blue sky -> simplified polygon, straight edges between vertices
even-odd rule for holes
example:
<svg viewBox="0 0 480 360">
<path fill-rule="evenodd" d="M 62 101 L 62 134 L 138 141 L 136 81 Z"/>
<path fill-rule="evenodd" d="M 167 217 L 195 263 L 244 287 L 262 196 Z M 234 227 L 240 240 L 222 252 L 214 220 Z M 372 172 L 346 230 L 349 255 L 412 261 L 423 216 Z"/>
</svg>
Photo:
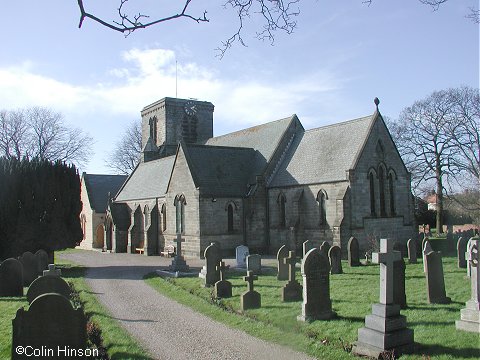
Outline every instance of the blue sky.
<svg viewBox="0 0 480 360">
<path fill-rule="evenodd" d="M 373 98 L 379 97 L 381 113 L 395 119 L 403 108 L 437 90 L 464 85 L 479 87 L 479 26 L 464 18 L 470 6 L 478 7 L 478 0 L 451 0 L 435 11 L 416 0 L 374 0 L 371 6 L 366 6 L 361 0 L 339 1 L 327 0 L 301 1 L 297 27 L 292 36 L 278 33 L 274 45 L 256 40 L 253 35 L 260 25 L 252 16 L 243 35 L 247 48 L 237 44 L 219 61 L 214 50 L 236 30 L 236 18 L 232 10 L 222 8 L 223 1 L 192 0 L 192 12 L 208 10 L 209 23 L 198 24 L 184 19 L 166 23 L 135 32 L 126 38 L 120 33 L 112 31 L 86 19 L 82 29 L 78 29 L 79 13 L 76 0 L 58 0 L 36 1 L 16 0 L 0 3 L 0 109 L 12 109 L 37 105 L 46 106 L 63 113 L 68 123 L 89 133 L 94 139 L 94 156 L 86 167 L 80 170 L 92 173 L 109 173 L 103 162 L 129 123 L 139 118 L 142 107 L 167 96 L 175 97 L 175 62 L 178 61 L 178 97 L 210 101 L 215 105 L 214 134 L 218 135 L 296 114 L 307 129 L 363 116 L 374 112 Z M 95 9 L 107 19 L 114 19 L 117 0 L 96 1 L 85 0 L 86 9 Z M 150 9 L 161 1 L 145 0 L 139 3 Z"/>
</svg>

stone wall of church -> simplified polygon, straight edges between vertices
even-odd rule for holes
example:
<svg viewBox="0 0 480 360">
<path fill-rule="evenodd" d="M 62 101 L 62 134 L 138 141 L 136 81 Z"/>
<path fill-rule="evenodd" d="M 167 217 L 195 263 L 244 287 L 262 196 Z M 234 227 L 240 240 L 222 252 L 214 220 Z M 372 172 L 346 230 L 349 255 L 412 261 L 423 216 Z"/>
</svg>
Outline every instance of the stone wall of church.
<svg viewBox="0 0 480 360">
<path fill-rule="evenodd" d="M 257 181 L 256 190 L 248 197 L 244 200 L 245 212 L 245 241 L 250 250 L 250 253 L 258 253 L 262 254 L 268 251 L 269 247 L 268 244 L 269 240 L 268 235 L 268 225 L 267 192 L 263 178 L 259 176 L 256 181 Z"/>
</svg>

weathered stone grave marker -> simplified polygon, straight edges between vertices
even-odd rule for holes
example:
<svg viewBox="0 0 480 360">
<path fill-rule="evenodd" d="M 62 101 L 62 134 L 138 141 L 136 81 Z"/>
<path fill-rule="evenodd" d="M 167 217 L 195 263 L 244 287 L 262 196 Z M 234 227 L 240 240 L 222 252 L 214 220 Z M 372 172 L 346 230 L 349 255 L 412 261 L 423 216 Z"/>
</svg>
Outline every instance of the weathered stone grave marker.
<svg viewBox="0 0 480 360">
<path fill-rule="evenodd" d="M 467 239 L 462 237 L 460 237 L 457 242 L 457 264 L 458 268 L 467 268 L 466 254 L 467 250 Z"/>
<path fill-rule="evenodd" d="M 309 240 L 306 240 L 302 245 L 302 249 L 303 253 L 302 254 L 302 258 L 304 258 L 307 253 L 312 249 L 313 249 L 313 242 Z"/>
<path fill-rule="evenodd" d="M 61 269 L 56 269 L 55 264 L 48 264 L 48 270 L 43 270 L 43 276 L 49 276 L 60 277 L 61 275 Z"/>
<path fill-rule="evenodd" d="M 409 263 L 412 264 L 416 264 L 417 262 L 417 251 L 416 240 L 414 239 L 409 239 L 407 242 L 407 248 Z"/>
<path fill-rule="evenodd" d="M 254 291 L 254 287 L 253 282 L 258 279 L 258 276 L 254 275 L 252 271 L 247 271 L 247 276 L 242 277 L 248 284 L 248 290 L 241 295 L 240 300 L 241 301 L 240 306 L 242 311 L 250 309 L 261 308 L 261 296 L 258 292 Z"/>
<path fill-rule="evenodd" d="M 236 259 L 237 267 L 244 268 L 246 267 L 246 258 L 249 254 L 249 249 L 247 246 L 241 245 L 237 247 L 236 248 Z"/>
<path fill-rule="evenodd" d="M 471 246 L 468 253 L 465 254 L 468 262 L 471 266 L 471 272 L 470 276 L 471 282 L 471 298 L 466 303 L 466 308 L 461 310 L 461 319 L 456 321 L 456 327 L 457 329 L 466 331 L 480 333 L 480 273 L 479 275 L 480 266 L 479 261 L 480 239 L 471 238 Z"/>
<path fill-rule="evenodd" d="M 198 277 L 204 278 L 205 282 L 204 284 L 206 287 L 213 286 L 216 282 L 220 280 L 220 273 L 217 269 L 217 265 L 222 261 L 221 252 L 220 248 L 217 244 L 212 242 L 205 250 L 204 255 L 205 260 L 205 264 L 200 273 Z"/>
<path fill-rule="evenodd" d="M 413 352 L 414 346 L 414 334 L 412 329 L 406 328 L 406 320 L 405 316 L 400 315 L 400 306 L 394 303 L 394 262 L 401 259 L 401 255 L 398 251 L 393 251 L 393 242 L 388 239 L 380 239 L 380 253 L 372 253 L 372 262 L 380 264 L 380 303 L 372 305 L 372 314 L 365 317 L 365 327 L 358 329 L 358 341 L 353 345 L 352 354 L 361 355 L 377 358 L 385 351 L 389 351 L 394 350 L 396 356 L 405 353 L 409 353 Z"/>
<path fill-rule="evenodd" d="M 71 290 L 70 287 L 66 281 L 60 277 L 52 276 L 41 276 L 33 281 L 27 291 L 26 298 L 27 296 L 27 301 L 31 304 L 37 297 L 47 293 L 56 293 L 70 299 Z"/>
<path fill-rule="evenodd" d="M 37 278 L 38 274 L 38 267 L 37 260 L 35 256 L 35 255 L 30 252 L 25 252 L 19 259 L 22 264 L 23 268 L 23 274 L 24 286 L 29 286 L 33 280 Z"/>
<path fill-rule="evenodd" d="M 335 245 L 333 245 L 329 250 L 328 254 L 331 270 L 330 269 L 331 274 L 339 274 L 343 273 L 342 265 L 341 260 L 341 250 L 339 246 Z"/>
<path fill-rule="evenodd" d="M 426 276 L 427 292 L 427 298 L 429 303 L 447 304 L 451 302 L 450 298 L 446 296 L 445 287 L 443 268 L 442 257 L 440 252 L 431 251 L 425 255 Z"/>
<path fill-rule="evenodd" d="M 426 254 L 427 254 L 433 251 L 433 250 L 429 241 L 427 240 L 423 243 L 422 250 L 422 254 L 424 269 L 425 274 L 427 270 L 426 263 Z"/>
<path fill-rule="evenodd" d="M 288 266 L 284 261 L 284 259 L 288 257 L 288 253 L 289 253 L 288 249 L 286 245 L 282 245 L 284 246 L 281 246 L 277 253 L 277 280 L 288 280 Z"/>
<path fill-rule="evenodd" d="M 43 271 L 47 269 L 49 262 L 49 258 L 47 252 L 41 249 L 35 253 L 36 261 L 37 259 L 38 273 L 40 275 L 42 275 Z"/>
<path fill-rule="evenodd" d="M 400 309 L 406 309 L 407 305 L 405 287 L 405 271 L 406 267 L 405 262 L 402 257 L 401 259 L 394 262 L 394 276 L 393 285 L 394 303 L 400 305 Z"/>
<path fill-rule="evenodd" d="M 188 272 L 189 270 L 189 266 L 187 265 L 185 260 L 182 254 L 181 245 L 185 240 L 181 235 L 180 233 L 177 233 L 176 240 L 176 248 L 175 255 L 170 266 L 169 267 L 169 271 L 172 272 Z"/>
<path fill-rule="evenodd" d="M 217 265 L 217 270 L 219 271 L 220 275 L 220 280 L 215 283 L 214 292 L 215 297 L 218 298 L 228 298 L 232 297 L 232 285 L 229 281 L 225 280 L 225 272 L 229 267 L 230 266 L 226 266 L 224 261 L 220 261 L 219 265 Z"/>
<path fill-rule="evenodd" d="M 327 241 L 323 241 L 321 245 L 320 246 L 320 250 L 328 259 L 328 252 L 331 246 L 330 245 Z"/>
<path fill-rule="evenodd" d="M 470 238 L 468 242 L 467 243 L 467 249 L 466 253 L 468 253 L 470 252 L 473 245 L 473 238 Z M 471 262 L 467 261 L 467 277 L 471 277 L 471 266 L 472 268 Z"/>
<path fill-rule="evenodd" d="M 289 256 L 283 260 L 287 264 L 289 272 L 289 280 L 286 285 L 282 289 L 282 301 L 286 302 L 291 301 L 297 301 L 302 300 L 302 286 L 298 282 L 295 277 L 295 271 L 296 259 L 295 252 L 289 250 Z"/>
<path fill-rule="evenodd" d="M 247 267 L 247 271 L 251 271 L 256 275 L 260 275 L 261 273 L 261 256 L 258 254 L 252 254 L 247 256 L 246 263 Z"/>
<path fill-rule="evenodd" d="M 329 278 L 330 265 L 327 257 L 318 249 L 311 249 L 302 261 L 301 271 L 303 279 L 303 293 L 302 314 L 296 318 L 300 321 L 329 320 L 337 315 L 332 310 L 332 305 L 330 297 Z"/>
<path fill-rule="evenodd" d="M 19 260 L 12 258 L 10 258 L 3 261 L 0 265 L 0 297 L 23 296 L 23 267 Z"/>
<path fill-rule="evenodd" d="M 355 267 L 360 266 L 359 253 L 360 250 L 358 241 L 355 237 L 351 237 L 349 240 L 347 245 L 348 261 L 350 267 Z"/>
</svg>

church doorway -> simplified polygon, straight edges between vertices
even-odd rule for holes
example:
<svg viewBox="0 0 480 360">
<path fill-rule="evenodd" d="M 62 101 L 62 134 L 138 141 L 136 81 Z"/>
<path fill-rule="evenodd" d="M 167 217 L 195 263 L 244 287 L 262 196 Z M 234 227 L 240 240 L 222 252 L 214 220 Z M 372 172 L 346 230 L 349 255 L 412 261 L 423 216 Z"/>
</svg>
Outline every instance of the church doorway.
<svg viewBox="0 0 480 360">
<path fill-rule="evenodd" d="M 96 248 L 103 248 L 104 244 L 104 241 L 105 229 L 103 224 L 101 224 L 97 227 L 96 231 L 96 235 L 95 242 L 93 247 Z"/>
</svg>

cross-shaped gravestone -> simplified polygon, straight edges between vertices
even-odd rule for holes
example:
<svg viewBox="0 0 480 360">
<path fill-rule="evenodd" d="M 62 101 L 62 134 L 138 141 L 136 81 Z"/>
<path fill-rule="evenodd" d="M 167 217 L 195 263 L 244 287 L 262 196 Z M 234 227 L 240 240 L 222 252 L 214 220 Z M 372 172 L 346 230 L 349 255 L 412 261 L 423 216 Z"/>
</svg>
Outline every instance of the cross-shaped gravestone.
<svg viewBox="0 0 480 360">
<path fill-rule="evenodd" d="M 175 256 L 172 261 L 172 263 L 169 267 L 169 271 L 174 272 L 187 272 L 189 271 L 189 267 L 186 263 L 186 262 L 181 253 L 181 243 L 186 241 L 185 240 L 185 239 L 181 237 L 181 233 L 177 233 L 177 236 L 175 241 L 176 243 L 176 247 Z"/>
<path fill-rule="evenodd" d="M 385 239 L 380 239 L 380 253 L 372 253 L 372 262 L 380 264 L 380 304 L 393 304 L 393 290 L 394 268 L 394 262 L 401 259 L 401 252 L 393 250 L 393 240 Z"/>
<path fill-rule="evenodd" d="M 224 261 L 220 261 L 219 265 L 216 266 L 216 270 L 220 272 L 220 281 L 225 281 L 225 271 L 231 266 L 226 266 Z"/>
<path fill-rule="evenodd" d="M 284 258 L 284 263 L 288 266 L 289 272 L 289 282 L 295 281 L 295 271 L 296 259 L 295 252 L 291 251 L 289 251 L 289 253 L 288 257 Z"/>
<path fill-rule="evenodd" d="M 59 277 L 61 274 L 61 270 L 55 268 L 55 264 L 49 264 L 48 266 L 48 270 L 44 270 L 43 272 L 43 276 L 54 276 Z"/>
<path fill-rule="evenodd" d="M 177 236 L 175 241 L 176 243 L 176 256 L 181 256 L 181 243 L 186 241 L 185 240 L 185 239 L 181 237 L 181 233 L 177 233 Z"/>
<path fill-rule="evenodd" d="M 226 266 L 224 261 L 220 261 L 218 265 L 217 264 L 216 269 L 220 274 L 220 280 L 215 283 L 214 288 L 214 294 L 216 298 L 228 298 L 232 296 L 232 286 L 230 282 L 226 280 L 225 279 L 225 272 L 229 267 L 230 266 Z"/>
<path fill-rule="evenodd" d="M 243 279 L 244 281 L 248 282 L 247 289 L 248 292 L 252 292 L 254 291 L 254 287 L 253 282 L 258 279 L 258 276 L 253 274 L 253 272 L 248 270 L 247 275 L 248 276 L 244 276 Z"/>
<path fill-rule="evenodd" d="M 284 258 L 284 263 L 288 266 L 289 272 L 289 280 L 287 284 L 282 288 L 282 301 L 297 301 L 302 299 L 302 288 L 300 284 L 296 281 L 295 276 L 295 271 L 296 259 L 295 252 L 289 251 L 288 257 Z"/>
</svg>

